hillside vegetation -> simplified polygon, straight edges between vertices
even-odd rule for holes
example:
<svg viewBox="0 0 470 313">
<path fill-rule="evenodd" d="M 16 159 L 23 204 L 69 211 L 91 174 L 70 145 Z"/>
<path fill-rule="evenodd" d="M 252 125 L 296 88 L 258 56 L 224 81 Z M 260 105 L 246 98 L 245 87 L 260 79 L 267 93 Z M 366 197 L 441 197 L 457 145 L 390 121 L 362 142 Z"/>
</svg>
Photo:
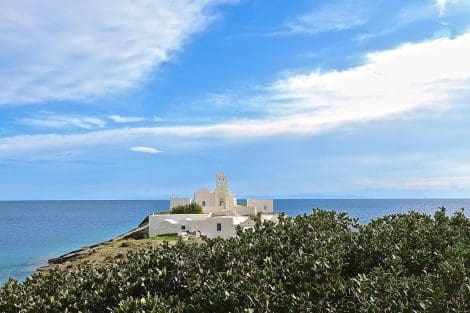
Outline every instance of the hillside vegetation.
<svg viewBox="0 0 470 313">
<path fill-rule="evenodd" d="M 85 248 L 78 256 L 63 260 L 59 260 L 55 263 L 51 263 L 38 269 L 42 271 L 49 271 L 58 268 L 64 270 L 68 270 L 76 267 L 80 265 L 90 265 L 94 267 L 112 263 L 121 258 L 125 258 L 129 252 L 137 252 L 141 250 L 148 250 L 154 246 L 160 245 L 164 242 L 168 242 L 170 244 L 175 244 L 178 240 L 178 235 L 160 235 L 162 236 L 140 239 L 123 239 L 101 243 L 90 248 Z M 190 238 L 189 240 L 197 241 L 198 240 Z"/>
<path fill-rule="evenodd" d="M 282 219 L 279 225 L 258 223 L 253 231 L 240 232 L 236 239 L 208 239 L 201 243 L 185 243 L 180 241 L 173 245 L 167 243 L 144 250 L 129 253 L 126 257 L 101 267 L 79 266 L 66 272 L 58 270 L 46 273 L 37 273 L 22 283 L 10 279 L 0 291 L 0 312 L 190 312 L 470 312 L 470 220 L 461 212 L 447 218 L 444 210 L 437 211 L 433 217 L 415 212 L 385 216 L 362 226 L 344 213 L 314 210 L 312 214 Z"/>
</svg>

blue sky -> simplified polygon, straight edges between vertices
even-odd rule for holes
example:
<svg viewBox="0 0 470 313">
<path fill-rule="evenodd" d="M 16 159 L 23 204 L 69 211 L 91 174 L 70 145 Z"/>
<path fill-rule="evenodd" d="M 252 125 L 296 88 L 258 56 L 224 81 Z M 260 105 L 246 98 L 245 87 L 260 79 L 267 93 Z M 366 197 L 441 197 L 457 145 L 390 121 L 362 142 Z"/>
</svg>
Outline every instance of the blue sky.
<svg viewBox="0 0 470 313">
<path fill-rule="evenodd" d="M 35 1 L 19 0 L 0 3 L 0 199 L 164 199 L 172 195 L 188 195 L 203 184 L 212 187 L 216 171 L 222 169 L 228 174 L 232 190 L 239 196 L 310 197 L 370 197 L 377 198 L 470 197 L 470 0 L 384 1 L 279 1 L 180 0 L 170 1 L 68 1 L 59 6 L 53 1 Z"/>
</svg>

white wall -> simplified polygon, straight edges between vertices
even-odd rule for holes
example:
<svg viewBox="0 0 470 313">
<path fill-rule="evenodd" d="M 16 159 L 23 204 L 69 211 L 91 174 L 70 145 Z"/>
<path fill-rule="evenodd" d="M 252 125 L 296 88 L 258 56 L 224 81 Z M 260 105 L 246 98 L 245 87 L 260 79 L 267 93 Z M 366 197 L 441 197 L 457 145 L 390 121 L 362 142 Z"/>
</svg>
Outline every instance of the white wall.
<svg viewBox="0 0 470 313">
<path fill-rule="evenodd" d="M 206 188 L 201 188 L 201 189 L 194 193 L 194 202 L 198 204 L 204 208 L 205 207 L 214 207 L 215 205 L 214 195 Z M 205 206 L 203 206 L 203 201 L 205 201 Z"/>
<path fill-rule="evenodd" d="M 234 237 L 236 234 L 236 226 L 242 223 L 250 218 L 243 216 L 221 216 L 219 217 L 212 217 L 205 220 L 195 221 L 191 228 L 197 228 L 201 235 L 210 238 L 214 238 L 218 237 L 227 238 Z M 217 232 L 217 224 L 221 224 L 221 230 Z"/>
<path fill-rule="evenodd" d="M 254 206 L 250 206 L 246 205 L 248 206 L 237 206 L 234 208 L 234 212 L 237 214 L 242 215 L 256 215 L 257 211 L 257 208 Z"/>
<path fill-rule="evenodd" d="M 199 222 L 199 228 L 202 236 L 206 236 L 209 238 L 214 238 L 219 237 L 226 238 L 235 237 L 236 233 L 233 217 L 215 217 Z M 217 231 L 217 224 L 221 224 L 221 231 Z"/>
<path fill-rule="evenodd" d="M 226 211 L 221 209 L 222 208 L 216 207 L 212 207 L 205 206 L 207 207 L 203 207 L 203 213 L 212 213 L 216 215 L 226 215 Z"/>
<path fill-rule="evenodd" d="M 182 232 L 181 225 L 179 224 L 172 224 L 166 221 L 159 221 L 157 222 L 152 224 L 152 227 L 150 223 L 149 226 L 149 237 L 160 236 L 158 235 L 174 234 L 178 234 Z"/>
<path fill-rule="evenodd" d="M 273 200 L 271 199 L 247 199 L 247 206 L 256 206 L 257 212 L 266 213 L 272 213 L 273 211 Z"/>
<path fill-rule="evenodd" d="M 214 192 L 214 196 L 215 206 L 217 206 L 225 209 L 230 210 L 236 205 L 236 199 L 232 192 L 230 192 L 226 186 L 218 186 Z M 221 207 L 220 204 L 221 199 L 223 201 L 223 205 Z"/>
<path fill-rule="evenodd" d="M 192 200 L 191 198 L 170 198 L 170 209 L 171 209 L 178 206 L 183 205 L 187 205 L 191 204 Z"/>
<path fill-rule="evenodd" d="M 182 230 L 181 226 L 186 224 L 191 221 L 198 221 L 206 219 L 210 217 L 210 214 L 151 214 L 149 217 L 149 236 L 151 237 L 164 234 L 176 233 L 180 233 L 187 230 Z M 170 221 L 177 222 L 174 224 Z"/>
<path fill-rule="evenodd" d="M 235 237 L 236 233 L 236 226 L 242 224 L 245 228 L 252 226 L 253 223 L 250 223 L 250 218 L 246 216 L 212 216 L 209 214 L 153 214 L 149 216 L 149 237 L 174 233 L 179 234 L 183 232 L 192 232 L 199 231 L 202 236 L 206 236 L 210 238 L 220 237 L 225 238 Z M 221 224 L 221 230 L 217 231 L 217 224 Z M 184 231 L 182 228 L 183 224 L 185 227 Z"/>
</svg>

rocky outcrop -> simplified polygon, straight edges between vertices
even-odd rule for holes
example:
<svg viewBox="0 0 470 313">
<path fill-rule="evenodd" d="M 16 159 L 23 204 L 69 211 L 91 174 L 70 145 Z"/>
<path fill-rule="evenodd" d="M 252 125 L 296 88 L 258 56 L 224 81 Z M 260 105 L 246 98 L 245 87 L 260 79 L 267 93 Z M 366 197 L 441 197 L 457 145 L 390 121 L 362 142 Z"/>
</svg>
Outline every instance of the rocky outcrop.
<svg viewBox="0 0 470 313">
<path fill-rule="evenodd" d="M 145 226 L 140 226 L 130 231 L 118 236 L 111 241 L 115 241 L 125 239 L 137 239 L 135 240 L 148 238 L 149 236 L 148 224 L 143 225 Z"/>
<path fill-rule="evenodd" d="M 106 243 L 114 242 L 119 240 L 128 239 L 143 239 L 149 237 L 148 226 L 148 219 L 146 224 L 144 220 L 138 227 L 116 237 L 110 240 L 93 245 L 87 246 L 81 248 L 60 256 L 48 260 L 48 265 L 38 268 L 38 271 L 46 271 L 52 269 L 55 265 L 64 264 L 67 262 L 71 262 L 85 257 L 89 255 L 94 252 L 94 249 Z"/>
</svg>

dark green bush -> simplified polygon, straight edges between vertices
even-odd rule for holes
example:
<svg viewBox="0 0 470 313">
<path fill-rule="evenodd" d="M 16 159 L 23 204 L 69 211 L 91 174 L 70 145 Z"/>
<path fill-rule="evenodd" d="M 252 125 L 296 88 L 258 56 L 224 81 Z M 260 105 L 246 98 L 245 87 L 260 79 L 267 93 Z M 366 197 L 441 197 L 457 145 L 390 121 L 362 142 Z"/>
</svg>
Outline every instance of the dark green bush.
<svg viewBox="0 0 470 313">
<path fill-rule="evenodd" d="M 203 210 L 201 206 L 195 203 L 192 203 L 188 205 L 182 205 L 172 208 L 171 211 L 172 214 L 199 214 L 203 212 Z"/>
<path fill-rule="evenodd" d="M 442 209 L 432 217 L 414 212 L 387 216 L 373 221 L 366 225 L 360 225 L 344 213 L 314 210 L 313 214 L 282 219 L 279 225 L 268 223 L 256 225 L 254 231 L 239 232 L 239 237 L 230 239 L 208 239 L 202 243 L 185 243 L 180 241 L 175 245 L 164 244 L 151 250 L 131 253 L 125 258 L 99 268 L 83 266 L 68 272 L 37 273 L 22 283 L 10 279 L 0 291 L 0 313 L 35 312 L 280 312 L 470 312 L 470 299 L 469 265 L 470 259 L 470 221 L 461 211 L 448 218 Z"/>
</svg>

